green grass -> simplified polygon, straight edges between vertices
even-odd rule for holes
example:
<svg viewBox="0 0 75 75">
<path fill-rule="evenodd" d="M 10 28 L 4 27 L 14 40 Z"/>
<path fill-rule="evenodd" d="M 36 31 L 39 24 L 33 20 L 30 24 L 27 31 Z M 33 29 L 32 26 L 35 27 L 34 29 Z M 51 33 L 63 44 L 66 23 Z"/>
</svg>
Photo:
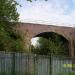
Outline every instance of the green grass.
<svg viewBox="0 0 75 75">
<path fill-rule="evenodd" d="M 70 73 L 65 74 L 67 73 L 63 73 L 57 75 L 75 75 L 75 72 L 68 72 Z"/>
</svg>

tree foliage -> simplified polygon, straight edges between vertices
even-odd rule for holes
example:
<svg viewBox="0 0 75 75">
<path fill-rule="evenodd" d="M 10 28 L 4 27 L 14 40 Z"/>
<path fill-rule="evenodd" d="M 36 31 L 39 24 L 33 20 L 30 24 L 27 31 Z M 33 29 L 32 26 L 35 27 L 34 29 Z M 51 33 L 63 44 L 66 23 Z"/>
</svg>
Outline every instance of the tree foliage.
<svg viewBox="0 0 75 75">
<path fill-rule="evenodd" d="M 32 53 L 34 53 L 42 55 L 47 55 L 49 51 L 48 46 L 48 40 L 44 38 L 40 37 L 37 41 L 37 43 L 35 47 L 33 45 L 31 49 L 32 49 Z"/>
<path fill-rule="evenodd" d="M 13 28 L 14 28 L 15 25 L 16 27 L 16 22 L 17 24 L 19 17 L 18 19 L 19 15 L 20 14 L 18 14 L 16 6 L 19 5 L 16 1 L 17 0 L 0 0 L 0 51 L 16 51 L 23 50 L 22 45 L 22 41 L 21 43 L 22 40 L 20 36 L 16 33 L 15 33 Z"/>
<path fill-rule="evenodd" d="M 17 5 L 19 4 L 14 0 L 0 0 L 0 21 L 9 21 L 9 22 L 13 21 L 14 22 L 18 20 L 19 13 L 18 15 L 16 6 Z"/>
</svg>

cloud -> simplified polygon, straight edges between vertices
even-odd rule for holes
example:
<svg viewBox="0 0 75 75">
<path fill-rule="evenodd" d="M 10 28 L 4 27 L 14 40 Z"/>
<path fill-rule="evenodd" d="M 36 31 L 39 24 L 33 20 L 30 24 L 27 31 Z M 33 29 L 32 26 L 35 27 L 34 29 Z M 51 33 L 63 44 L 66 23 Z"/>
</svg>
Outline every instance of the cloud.
<svg viewBox="0 0 75 75">
<path fill-rule="evenodd" d="M 18 11 L 20 14 L 20 21 L 24 22 L 28 21 L 29 23 L 31 21 L 39 23 L 41 21 L 43 23 L 48 24 L 52 24 L 57 25 L 55 24 L 59 25 L 72 26 L 74 26 L 75 22 L 74 19 L 75 21 L 75 6 L 74 8 L 75 4 L 75 0 L 60 0 L 62 1 L 58 0 L 51 0 L 47 2 L 43 1 L 36 1 L 35 3 L 35 1 L 31 3 L 28 3 L 26 0 L 24 5 L 24 1 L 23 4 L 24 6 L 20 9 Z M 25 5 L 26 3 L 26 7 Z"/>
</svg>

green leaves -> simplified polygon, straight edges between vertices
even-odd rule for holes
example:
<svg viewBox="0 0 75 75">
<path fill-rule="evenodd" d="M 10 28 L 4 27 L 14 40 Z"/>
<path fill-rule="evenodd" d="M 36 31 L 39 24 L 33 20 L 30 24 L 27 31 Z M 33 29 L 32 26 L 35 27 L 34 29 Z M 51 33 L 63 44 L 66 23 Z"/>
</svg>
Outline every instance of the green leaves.
<svg viewBox="0 0 75 75">
<path fill-rule="evenodd" d="M 8 22 L 14 21 L 12 22 L 17 21 L 18 21 L 19 14 L 17 12 L 17 8 L 15 7 L 19 4 L 14 0 L 0 0 L 0 18 L 1 16 L 0 21 L 10 21 Z"/>
<path fill-rule="evenodd" d="M 18 14 L 16 6 L 19 5 L 16 1 L 17 0 L 0 0 L 0 51 L 15 51 L 15 52 L 19 51 L 23 51 L 22 40 L 19 34 L 15 33 L 13 29 L 13 27 L 15 27 L 17 22 L 19 18 L 18 19 L 19 15 L 20 14 Z"/>
</svg>

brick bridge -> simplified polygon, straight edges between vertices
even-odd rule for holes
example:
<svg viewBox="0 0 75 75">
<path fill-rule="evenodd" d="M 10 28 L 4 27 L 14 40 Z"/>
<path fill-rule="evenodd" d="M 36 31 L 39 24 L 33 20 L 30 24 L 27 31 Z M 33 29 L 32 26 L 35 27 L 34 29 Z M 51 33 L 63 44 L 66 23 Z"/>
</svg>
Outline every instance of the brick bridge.
<svg viewBox="0 0 75 75">
<path fill-rule="evenodd" d="M 26 42 L 28 44 L 26 44 L 29 48 L 30 43 L 32 38 L 41 33 L 48 32 L 54 32 L 61 35 L 67 39 L 69 43 L 69 55 L 72 56 L 74 55 L 74 44 L 73 39 L 75 39 L 75 28 L 70 27 L 56 26 L 48 25 L 40 24 L 26 23 L 18 23 L 16 30 L 17 32 L 17 29 L 23 38 L 25 43 Z M 27 37 L 27 38 L 26 39 L 26 37 Z"/>
</svg>

